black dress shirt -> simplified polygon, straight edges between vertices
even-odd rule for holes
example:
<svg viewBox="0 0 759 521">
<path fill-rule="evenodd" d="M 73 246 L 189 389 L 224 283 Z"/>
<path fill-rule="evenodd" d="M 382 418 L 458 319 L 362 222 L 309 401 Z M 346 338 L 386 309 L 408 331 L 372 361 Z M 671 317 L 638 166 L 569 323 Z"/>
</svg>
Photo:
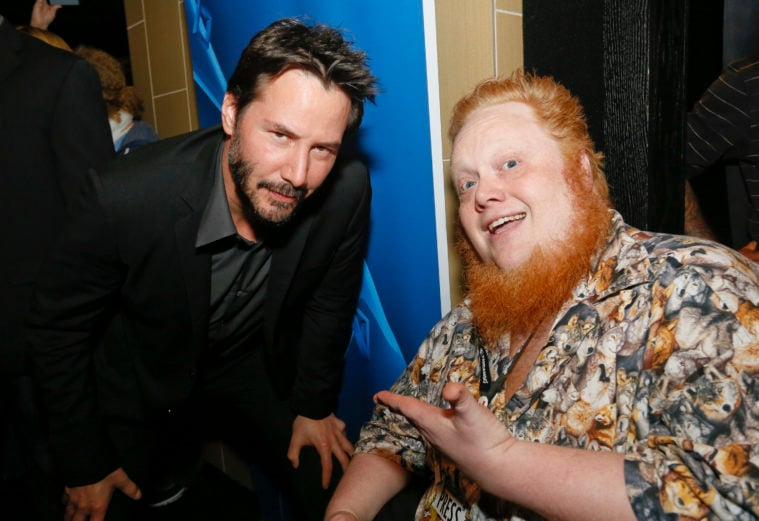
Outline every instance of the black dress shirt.
<svg viewBox="0 0 759 521">
<path fill-rule="evenodd" d="M 268 278 L 271 254 L 262 242 L 249 241 L 238 234 L 231 215 L 225 191 L 221 166 L 222 148 L 220 144 L 217 154 L 215 181 L 199 227 L 195 248 L 211 251 L 211 285 L 209 331 L 209 347 L 212 354 L 223 358 L 261 344 L 259 337 L 263 320 L 263 304 L 265 293 L 265 285 Z"/>
</svg>

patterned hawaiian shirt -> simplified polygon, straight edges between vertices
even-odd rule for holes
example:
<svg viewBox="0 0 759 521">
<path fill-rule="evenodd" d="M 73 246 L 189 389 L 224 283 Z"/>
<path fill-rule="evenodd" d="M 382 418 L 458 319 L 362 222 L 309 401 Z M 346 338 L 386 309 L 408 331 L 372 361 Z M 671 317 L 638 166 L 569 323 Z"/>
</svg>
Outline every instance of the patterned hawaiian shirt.
<svg viewBox="0 0 759 521">
<path fill-rule="evenodd" d="M 550 335 L 521 389 L 505 404 L 502 390 L 494 395 L 487 406 L 516 438 L 535 442 L 626 454 L 625 477 L 627 494 L 638 519 L 757 519 L 759 510 L 759 266 L 729 249 L 700 239 L 646 232 L 631 228 L 614 211 L 612 234 L 591 275 L 579 284 L 556 318 Z M 536 514 L 489 495 L 459 472 L 453 463 L 428 443 L 405 418 L 379 406 L 363 429 L 355 450 L 391 458 L 410 471 L 430 477 L 432 484 L 418 506 L 416 519 L 446 520 L 541 519 Z M 465 300 L 434 327 L 392 390 L 444 407 L 450 405 L 440 395 L 446 382 L 461 382 L 479 399 L 481 378 L 480 347 L 473 337 L 470 312 Z M 497 352 L 489 352 L 490 381 L 495 382 L 504 366 Z"/>
</svg>

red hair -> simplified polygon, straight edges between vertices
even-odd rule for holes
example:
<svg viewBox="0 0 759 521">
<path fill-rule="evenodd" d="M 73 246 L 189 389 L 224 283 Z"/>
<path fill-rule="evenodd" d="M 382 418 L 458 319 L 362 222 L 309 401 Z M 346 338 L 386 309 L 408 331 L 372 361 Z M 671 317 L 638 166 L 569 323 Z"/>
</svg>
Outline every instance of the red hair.
<svg viewBox="0 0 759 521">
<path fill-rule="evenodd" d="M 589 134 L 587 122 L 580 102 L 568 89 L 548 76 L 539 76 L 517 69 L 509 77 L 486 79 L 474 87 L 472 91 L 460 99 L 454 107 L 449 127 L 449 137 L 452 144 L 468 118 L 477 110 L 509 102 L 520 102 L 532 108 L 537 120 L 548 134 L 556 140 L 567 164 L 575 164 L 584 154 L 588 159 L 593 178 L 593 189 L 596 195 L 604 200 L 611 207 L 607 181 L 603 169 L 603 154 L 595 150 L 595 146 Z M 574 180 L 566 179 L 571 184 Z"/>
</svg>

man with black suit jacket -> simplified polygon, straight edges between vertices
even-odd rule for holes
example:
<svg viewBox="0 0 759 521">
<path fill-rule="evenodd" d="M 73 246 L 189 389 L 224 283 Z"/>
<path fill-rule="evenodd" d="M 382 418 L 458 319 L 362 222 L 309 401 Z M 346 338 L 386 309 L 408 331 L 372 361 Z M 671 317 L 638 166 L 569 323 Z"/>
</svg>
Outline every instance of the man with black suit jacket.
<svg viewBox="0 0 759 521">
<path fill-rule="evenodd" d="M 88 168 L 102 166 L 112 158 L 113 151 L 106 111 L 96 73 L 83 59 L 16 30 L 7 19 L 0 16 L 0 236 L 2 243 L 0 250 L 0 444 L 4 448 L 0 460 L 4 477 L 22 475 L 39 487 L 47 481 L 48 463 L 32 395 L 31 381 L 28 372 L 26 341 L 23 324 L 31 302 L 34 283 L 40 264 L 59 233 L 62 220 L 78 186 L 83 183 Z M 33 493 L 33 506 L 40 510 L 46 505 L 40 488 Z M 9 447 L 6 436 L 17 441 Z"/>
<path fill-rule="evenodd" d="M 30 323 L 35 366 L 49 415 L 54 453 L 66 480 L 66 519 L 99 521 L 127 511 L 138 519 L 147 510 L 160 517 L 160 507 L 191 494 L 197 441 L 211 435 L 229 442 L 290 493 L 299 518 L 321 519 L 330 493 L 334 457 L 345 468 L 353 448 L 334 412 L 360 284 L 368 227 L 371 191 L 367 172 L 359 162 L 337 158 L 342 141 L 360 125 L 365 100 L 373 101 L 376 81 L 367 67 L 365 53 L 355 49 L 334 29 L 286 18 L 270 25 L 249 41 L 229 82 L 222 108 L 221 125 L 149 145 L 92 174 L 40 280 Z"/>
</svg>

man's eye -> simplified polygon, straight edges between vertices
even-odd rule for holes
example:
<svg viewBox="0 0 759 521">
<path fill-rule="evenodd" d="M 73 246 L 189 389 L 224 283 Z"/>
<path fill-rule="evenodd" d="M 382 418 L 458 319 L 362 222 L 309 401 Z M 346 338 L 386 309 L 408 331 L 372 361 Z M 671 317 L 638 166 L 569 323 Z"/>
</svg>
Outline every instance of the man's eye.
<svg viewBox="0 0 759 521">
<path fill-rule="evenodd" d="M 462 193 L 467 191 L 473 187 L 476 184 L 474 180 L 468 180 L 466 181 L 462 181 L 459 185 L 459 193 Z"/>
<path fill-rule="evenodd" d="M 518 164 L 517 160 L 512 159 L 505 161 L 503 164 L 503 168 L 506 169 L 510 169 L 515 168 Z"/>
<path fill-rule="evenodd" d="M 327 157 L 331 156 L 335 154 L 334 150 L 330 148 L 321 146 L 318 146 L 313 148 L 314 152 L 320 157 Z"/>
</svg>

